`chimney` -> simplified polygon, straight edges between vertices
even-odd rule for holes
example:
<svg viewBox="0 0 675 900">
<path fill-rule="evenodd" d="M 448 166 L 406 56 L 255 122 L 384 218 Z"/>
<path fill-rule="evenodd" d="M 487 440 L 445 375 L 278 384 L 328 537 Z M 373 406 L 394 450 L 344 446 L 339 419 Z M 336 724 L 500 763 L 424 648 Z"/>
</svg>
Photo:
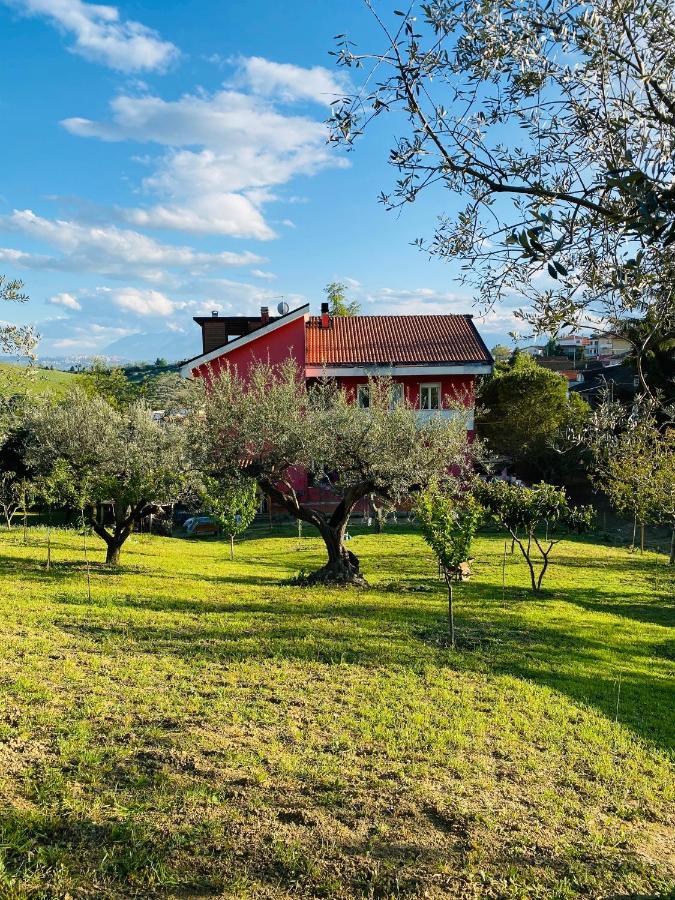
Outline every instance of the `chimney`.
<svg viewBox="0 0 675 900">
<path fill-rule="evenodd" d="M 211 314 L 213 318 L 214 317 L 218 317 L 219 313 L 218 314 L 218 310 L 213 310 Z"/>
<path fill-rule="evenodd" d="M 261 319 L 262 325 L 267 325 L 270 319 L 269 314 L 269 307 L 265 306 L 261 306 Z"/>
<path fill-rule="evenodd" d="M 327 329 L 330 325 L 329 306 L 328 302 L 322 302 L 321 307 L 321 327 Z"/>
</svg>

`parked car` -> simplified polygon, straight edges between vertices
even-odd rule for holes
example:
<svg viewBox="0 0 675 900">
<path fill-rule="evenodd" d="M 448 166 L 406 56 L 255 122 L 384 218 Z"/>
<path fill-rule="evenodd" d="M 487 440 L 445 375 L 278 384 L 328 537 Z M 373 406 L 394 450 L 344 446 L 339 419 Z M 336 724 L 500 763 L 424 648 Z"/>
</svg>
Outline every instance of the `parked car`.
<svg viewBox="0 0 675 900">
<path fill-rule="evenodd" d="M 183 527 L 187 535 L 194 536 L 212 536 L 218 534 L 219 528 L 216 522 L 209 516 L 195 516 L 188 519 L 184 522 Z"/>
</svg>

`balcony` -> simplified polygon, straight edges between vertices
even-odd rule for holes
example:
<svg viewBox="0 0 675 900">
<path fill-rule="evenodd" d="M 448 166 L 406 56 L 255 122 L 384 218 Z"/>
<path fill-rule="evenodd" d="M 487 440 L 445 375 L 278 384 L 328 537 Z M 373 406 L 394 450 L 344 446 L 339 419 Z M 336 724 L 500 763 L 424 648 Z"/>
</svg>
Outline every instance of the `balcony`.
<svg viewBox="0 0 675 900">
<path fill-rule="evenodd" d="M 435 417 L 439 416 L 445 419 L 452 419 L 458 415 L 457 410 L 439 409 L 434 410 L 418 410 L 418 420 L 422 423 L 426 422 Z M 474 415 L 475 409 L 472 407 L 466 410 L 467 426 L 467 430 L 474 430 Z"/>
</svg>

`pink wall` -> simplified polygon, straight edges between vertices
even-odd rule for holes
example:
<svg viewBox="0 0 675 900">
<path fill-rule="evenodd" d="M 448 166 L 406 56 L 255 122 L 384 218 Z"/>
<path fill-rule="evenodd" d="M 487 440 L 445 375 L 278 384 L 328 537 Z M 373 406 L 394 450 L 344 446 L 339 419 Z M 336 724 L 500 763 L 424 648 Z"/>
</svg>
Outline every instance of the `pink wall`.
<svg viewBox="0 0 675 900">
<path fill-rule="evenodd" d="M 252 366 L 261 362 L 268 362 L 272 364 L 278 364 L 290 356 L 296 359 L 300 367 L 304 367 L 305 353 L 305 322 L 303 317 L 292 321 L 270 333 L 261 335 L 255 340 L 238 347 L 234 347 L 226 354 L 215 358 L 210 362 L 193 370 L 195 377 L 208 377 L 207 371 L 217 372 L 227 365 L 235 367 L 241 377 L 246 378 Z"/>
</svg>

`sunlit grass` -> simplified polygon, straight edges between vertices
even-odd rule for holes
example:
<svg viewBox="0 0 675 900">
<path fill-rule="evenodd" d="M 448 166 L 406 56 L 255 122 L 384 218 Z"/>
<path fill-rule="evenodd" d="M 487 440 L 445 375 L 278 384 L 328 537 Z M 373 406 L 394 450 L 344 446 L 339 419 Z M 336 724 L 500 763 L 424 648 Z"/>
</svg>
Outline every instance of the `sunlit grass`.
<svg viewBox="0 0 675 900">
<path fill-rule="evenodd" d="M 29 368 L 19 365 L 8 363 L 0 363 L 0 395 L 19 393 L 27 393 L 33 395 L 50 393 L 56 396 L 64 396 L 77 382 L 77 376 L 73 373 L 56 370 L 43 369 L 36 365 Z"/>
<path fill-rule="evenodd" d="M 0 897 L 234 896 L 239 897 L 546 897 L 634 895 L 666 896 L 672 886 L 673 732 L 673 578 L 662 558 L 581 542 L 560 545 L 542 597 L 529 597 L 525 565 L 507 552 L 502 589 L 503 539 L 487 535 L 476 542 L 473 580 L 457 588 L 458 651 L 446 649 L 445 592 L 420 536 L 403 528 L 380 535 L 356 533 L 351 543 L 372 586 L 369 591 L 303 589 L 278 583 L 322 560 L 320 540 L 260 532 L 239 544 L 233 564 L 224 543 L 135 536 L 127 547 L 121 570 L 105 570 L 101 543 L 89 537 L 92 599 L 89 603 L 81 535 L 61 530 L 55 534 L 52 571 L 45 572 L 45 531 L 32 527 L 25 547 L 19 531 L 0 535 L 0 633 Z"/>
</svg>

